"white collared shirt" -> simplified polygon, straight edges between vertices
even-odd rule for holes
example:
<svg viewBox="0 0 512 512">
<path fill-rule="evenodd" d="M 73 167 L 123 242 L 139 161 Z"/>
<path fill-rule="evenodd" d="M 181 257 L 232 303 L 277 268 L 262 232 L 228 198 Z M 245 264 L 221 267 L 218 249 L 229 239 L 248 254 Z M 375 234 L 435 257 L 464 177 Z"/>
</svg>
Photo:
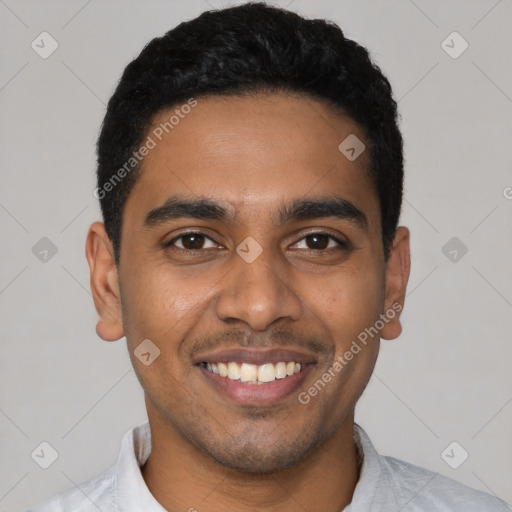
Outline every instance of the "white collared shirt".
<svg viewBox="0 0 512 512">
<path fill-rule="evenodd" d="M 368 436 L 360 426 L 354 425 L 354 437 L 364 457 L 359 480 L 356 486 L 351 503 L 342 512 L 507 512 L 512 512 L 512 507 L 499 499 L 485 493 L 474 490 L 444 476 L 394 458 L 378 455 Z M 133 428 L 124 435 L 117 464 L 98 476 L 81 485 L 53 497 L 27 512 L 166 512 L 150 492 L 142 476 L 140 469 L 150 455 L 151 443 L 149 424 L 147 422 Z M 195 504 L 195 508 L 200 509 L 200 504 Z"/>
</svg>

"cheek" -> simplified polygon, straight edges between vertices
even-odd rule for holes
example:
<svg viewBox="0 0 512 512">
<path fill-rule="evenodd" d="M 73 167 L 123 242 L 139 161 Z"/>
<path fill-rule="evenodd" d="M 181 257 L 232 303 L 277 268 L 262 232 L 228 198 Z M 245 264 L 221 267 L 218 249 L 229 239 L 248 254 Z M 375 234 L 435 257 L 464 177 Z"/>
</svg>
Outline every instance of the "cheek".
<svg viewBox="0 0 512 512">
<path fill-rule="evenodd" d="M 207 294 L 208 286 L 204 282 L 201 286 L 197 281 L 189 282 L 180 277 L 179 273 L 169 271 L 162 266 L 152 267 L 146 264 L 145 271 L 130 274 L 122 280 L 123 321 L 125 325 L 126 336 L 129 344 L 136 344 L 138 339 L 154 339 L 158 346 L 162 346 L 162 350 L 169 350 L 175 345 L 172 341 L 182 338 L 181 334 L 194 322 L 201 307 L 201 302 Z"/>
<path fill-rule="evenodd" d="M 352 269 L 328 276 L 321 280 L 316 279 L 314 286 L 309 285 L 308 304 L 325 325 L 335 340 L 343 345 L 352 341 L 358 334 L 371 325 L 378 319 L 383 303 L 383 285 L 382 280 L 376 269 L 367 267 L 363 270 Z"/>
<path fill-rule="evenodd" d="M 195 281 L 186 281 L 178 274 L 158 265 L 152 266 L 146 265 L 144 271 L 133 273 L 125 278 L 122 290 L 124 321 L 128 349 L 134 369 L 143 388 L 154 404 L 161 404 L 163 413 L 170 408 L 175 409 L 181 407 L 180 402 L 182 382 L 186 382 L 190 368 L 183 364 L 182 350 L 183 346 L 182 341 L 197 323 L 202 305 L 201 300 L 207 293 L 207 285 L 202 286 Z M 151 352 L 151 360 L 139 358 L 140 353 Z M 144 346 L 145 340 L 150 340 L 149 350 Z M 153 353 L 158 355 L 153 360 Z M 138 347 L 145 347 L 143 351 Z"/>
<path fill-rule="evenodd" d="M 325 410 L 336 411 L 341 414 L 351 409 L 358 399 L 366 386 L 373 370 L 379 351 L 379 338 L 367 336 L 368 330 L 377 321 L 382 310 L 383 300 L 382 288 L 383 284 L 378 269 L 367 268 L 363 271 L 351 270 L 315 283 L 315 294 L 309 297 L 309 304 L 314 305 L 314 315 L 322 321 L 335 346 L 334 358 L 323 368 L 322 378 L 329 380 L 329 386 L 322 392 L 318 407 L 322 406 Z M 336 422 L 341 418 L 334 413 L 329 421 Z M 307 392 L 316 393 L 315 389 L 310 388 Z"/>
</svg>

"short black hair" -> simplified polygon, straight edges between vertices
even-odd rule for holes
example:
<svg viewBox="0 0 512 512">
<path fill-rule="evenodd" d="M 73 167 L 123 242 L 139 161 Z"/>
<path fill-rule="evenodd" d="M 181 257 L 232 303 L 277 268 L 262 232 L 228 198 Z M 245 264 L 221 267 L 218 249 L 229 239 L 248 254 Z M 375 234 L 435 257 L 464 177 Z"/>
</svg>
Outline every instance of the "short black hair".
<svg viewBox="0 0 512 512">
<path fill-rule="evenodd" d="M 251 2 L 235 7 L 204 12 L 196 18 L 182 23 L 162 36 L 154 39 L 147 44 L 138 57 L 127 66 L 109 103 L 97 144 L 98 167 L 96 195 L 99 199 L 106 231 L 113 245 L 117 264 L 119 264 L 123 207 L 139 173 L 141 157 L 137 151 L 143 144 L 155 115 L 165 109 L 190 102 L 191 98 L 219 95 L 243 95 L 265 92 L 280 92 L 305 94 L 349 115 L 362 128 L 369 146 L 371 164 L 369 173 L 380 203 L 384 254 L 387 259 L 396 231 L 401 210 L 403 187 L 403 141 L 398 125 L 397 103 L 393 98 L 390 84 L 377 65 L 373 63 L 367 49 L 347 38 L 335 23 L 321 19 L 307 19 L 295 13 L 260 2 Z"/>
</svg>

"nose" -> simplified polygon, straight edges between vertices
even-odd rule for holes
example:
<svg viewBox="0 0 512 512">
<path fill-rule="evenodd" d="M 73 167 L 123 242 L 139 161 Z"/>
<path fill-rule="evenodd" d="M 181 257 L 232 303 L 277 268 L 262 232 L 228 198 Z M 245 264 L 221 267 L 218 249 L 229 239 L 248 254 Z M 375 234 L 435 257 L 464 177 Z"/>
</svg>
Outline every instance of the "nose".
<svg viewBox="0 0 512 512">
<path fill-rule="evenodd" d="M 255 261 L 248 263 L 236 254 L 234 256 L 233 269 L 226 276 L 216 302 L 216 314 L 220 320 L 228 323 L 243 322 L 250 326 L 254 331 L 263 331 L 279 320 L 285 319 L 289 321 L 297 320 L 301 317 L 303 310 L 302 302 L 290 285 L 285 271 L 279 257 L 265 249 Z"/>
</svg>

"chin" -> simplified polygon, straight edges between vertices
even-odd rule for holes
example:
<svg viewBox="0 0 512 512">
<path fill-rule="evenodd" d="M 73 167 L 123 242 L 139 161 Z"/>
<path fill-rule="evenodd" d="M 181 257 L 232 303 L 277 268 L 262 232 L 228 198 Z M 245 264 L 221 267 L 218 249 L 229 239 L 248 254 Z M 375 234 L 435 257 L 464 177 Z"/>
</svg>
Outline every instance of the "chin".
<svg viewBox="0 0 512 512">
<path fill-rule="evenodd" d="M 322 443 L 323 437 L 317 433 L 312 437 L 306 439 L 302 437 L 293 441 L 289 437 L 287 445 L 283 443 L 283 436 L 270 442 L 264 438 L 248 440 L 244 435 L 226 445 L 203 446 L 203 451 L 218 463 L 227 468 L 250 475 L 268 475 L 285 470 L 298 464 L 303 460 Z"/>
</svg>

